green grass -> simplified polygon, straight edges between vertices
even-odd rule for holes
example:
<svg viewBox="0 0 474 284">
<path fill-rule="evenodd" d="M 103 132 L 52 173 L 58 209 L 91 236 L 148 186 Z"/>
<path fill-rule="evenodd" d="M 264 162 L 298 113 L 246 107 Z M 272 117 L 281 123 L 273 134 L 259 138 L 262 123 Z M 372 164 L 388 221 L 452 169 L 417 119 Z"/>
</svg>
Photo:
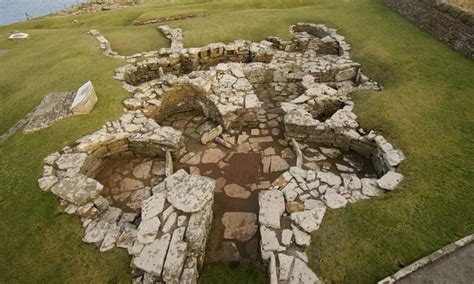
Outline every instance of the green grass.
<svg viewBox="0 0 474 284">
<path fill-rule="evenodd" d="M 118 117 L 122 112 L 121 100 L 129 96 L 112 77 L 114 69 L 125 63 L 101 55 L 94 38 L 86 35 L 88 29 L 97 28 L 110 38 L 113 48 L 126 54 L 163 47 L 168 42 L 156 32 L 156 25 L 133 27 L 133 21 L 139 17 L 158 16 L 181 11 L 208 11 L 210 16 L 168 23 L 184 29 L 186 46 L 197 46 L 217 41 L 227 42 L 239 38 L 259 40 L 269 35 L 288 37 L 288 25 L 300 21 L 321 22 L 338 29 L 353 46 L 352 57 L 363 65 L 364 72 L 385 86 L 382 92 L 361 92 L 355 95 L 356 111 L 362 125 L 367 129 L 376 128 L 408 156 L 401 169 L 407 179 L 397 191 L 380 198 L 361 202 L 340 210 L 332 210 L 327 214 L 320 230 L 315 233 L 313 245 L 308 249 L 311 266 L 328 282 L 374 282 L 396 271 L 400 265 L 405 265 L 463 236 L 474 233 L 474 171 L 474 101 L 473 94 L 474 62 L 451 49 L 375 0 L 249 1 L 208 1 L 161 4 L 151 1 L 143 6 L 74 17 L 36 20 L 0 28 L 0 50 L 7 49 L 10 54 L 0 58 L 0 133 L 5 131 L 36 106 L 48 92 L 74 90 L 87 80 L 92 79 L 100 100 L 91 115 L 66 119 L 49 128 L 28 136 L 18 133 L 0 145 L 0 283 L 130 282 L 129 258 L 123 249 L 101 254 L 92 246 L 81 243 L 82 232 L 79 219 L 59 213 L 58 204 L 52 194 L 42 193 L 35 184 L 42 170 L 42 158 L 101 126 L 104 122 Z M 218 264 L 206 266 L 203 272 L 203 282 L 214 283 L 219 279 L 227 279 L 225 283 L 254 283 L 266 278 L 259 273 L 260 268 L 247 265 L 236 267 Z M 23 42 L 10 42 L 5 39 L 11 30 L 23 30 L 31 34 L 31 39 Z"/>
<path fill-rule="evenodd" d="M 229 283 L 250 284 L 259 284 L 268 283 L 267 268 L 263 264 L 248 262 L 241 263 L 214 263 L 206 264 L 201 271 L 201 284 L 225 284 Z"/>
</svg>

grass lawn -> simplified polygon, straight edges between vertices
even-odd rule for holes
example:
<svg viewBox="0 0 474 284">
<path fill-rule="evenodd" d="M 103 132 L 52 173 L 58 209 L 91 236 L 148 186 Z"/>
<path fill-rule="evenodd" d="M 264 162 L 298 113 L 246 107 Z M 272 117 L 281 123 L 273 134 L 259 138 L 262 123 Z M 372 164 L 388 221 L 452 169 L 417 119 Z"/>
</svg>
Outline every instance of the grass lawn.
<svg viewBox="0 0 474 284">
<path fill-rule="evenodd" d="M 91 115 L 66 119 L 45 130 L 25 136 L 19 132 L 0 145 L 0 283 L 81 283 L 130 282 L 129 256 L 119 248 L 105 254 L 81 242 L 82 230 L 78 218 L 59 213 L 57 200 L 50 194 L 41 192 L 35 183 L 42 170 L 42 159 L 48 154 L 101 127 L 104 122 L 119 117 L 123 109 L 121 102 L 128 95 L 112 77 L 114 69 L 125 63 L 104 56 L 99 52 L 95 39 L 85 33 L 90 29 L 98 29 L 109 38 L 114 49 L 125 54 L 151 50 L 166 46 L 168 41 L 156 31 L 156 25 L 134 27 L 132 21 L 183 13 L 207 11 L 210 16 L 169 23 L 184 29 L 186 46 L 198 46 L 217 41 L 229 42 L 239 38 L 259 41 L 269 35 L 289 37 L 288 26 L 299 21 L 324 23 L 339 30 L 353 46 L 352 58 L 362 64 L 365 73 L 380 82 L 385 88 L 382 92 L 361 92 L 355 95 L 356 111 L 364 128 L 378 130 L 406 154 L 407 158 L 400 171 L 407 177 L 402 186 L 394 192 L 379 198 L 361 202 L 344 209 L 329 211 L 308 252 L 311 266 L 326 282 L 375 282 L 417 259 L 474 231 L 474 61 L 460 55 L 383 5 L 382 0 L 244 1 L 178 1 L 174 4 L 162 4 L 149 0 L 144 6 L 74 17 L 35 20 L 8 26 L 0 26 L 0 50 L 9 50 L 8 55 L 0 58 L 0 134 L 5 131 L 36 106 L 48 92 L 74 90 L 87 80 L 92 79 L 100 100 Z M 237 266 L 216 264 L 203 268 L 203 283 L 248 283 L 265 282 L 264 268 L 246 264 Z M 6 38 L 13 29 L 29 32 L 32 39 L 22 42 L 10 42 Z"/>
</svg>

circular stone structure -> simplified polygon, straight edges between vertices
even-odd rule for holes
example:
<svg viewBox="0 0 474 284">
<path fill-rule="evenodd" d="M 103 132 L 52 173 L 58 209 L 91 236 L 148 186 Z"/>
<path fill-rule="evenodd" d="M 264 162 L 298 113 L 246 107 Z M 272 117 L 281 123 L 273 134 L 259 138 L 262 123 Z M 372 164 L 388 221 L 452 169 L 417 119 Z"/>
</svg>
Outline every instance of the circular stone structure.
<svg viewBox="0 0 474 284">
<path fill-rule="evenodd" d="M 83 241 L 96 244 L 102 252 L 116 247 L 125 248 L 132 257 L 134 283 L 165 282 L 197 282 L 200 269 L 205 259 L 216 261 L 251 259 L 261 258 L 269 264 L 270 283 L 319 283 L 319 278 L 308 266 L 304 250 L 311 242 L 311 234 L 319 228 L 328 210 L 340 210 L 352 203 L 394 190 L 404 178 L 396 169 L 405 158 L 403 153 L 374 131 L 365 131 L 358 123 L 350 96 L 354 90 L 381 90 L 380 86 L 362 73 L 360 64 L 350 59 L 350 46 L 338 32 L 323 25 L 299 23 L 289 27 L 294 39 L 288 41 L 272 36 L 258 43 L 242 40 L 226 44 L 216 43 L 197 48 L 183 48 L 181 29 L 160 28 L 172 41 L 172 47 L 125 57 L 113 51 L 107 39 L 96 30 L 88 33 L 98 39 L 103 53 L 108 56 L 128 60 L 128 64 L 116 70 L 115 78 L 134 96 L 124 101 L 127 111 L 119 120 L 106 123 L 103 128 L 46 157 L 43 177 L 38 181 L 41 189 L 52 192 L 59 197 L 67 213 L 80 216 L 85 230 Z M 140 201 L 137 212 L 125 212 L 103 197 L 103 186 L 96 178 L 99 172 L 111 169 L 109 161 L 116 156 L 149 159 L 159 158 L 164 163 L 161 180 L 150 184 L 149 195 Z M 134 166 L 131 173 L 136 180 L 147 177 L 149 163 L 140 166 Z M 124 188 L 137 188 L 143 186 L 134 181 L 123 178 Z M 138 63 L 136 58 L 146 58 Z"/>
</svg>

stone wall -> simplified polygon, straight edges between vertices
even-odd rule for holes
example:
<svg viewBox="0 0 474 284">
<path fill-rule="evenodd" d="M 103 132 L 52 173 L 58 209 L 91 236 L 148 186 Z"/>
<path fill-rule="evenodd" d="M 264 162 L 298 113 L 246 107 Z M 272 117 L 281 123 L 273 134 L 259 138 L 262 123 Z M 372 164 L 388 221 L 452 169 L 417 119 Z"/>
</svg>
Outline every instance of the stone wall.
<svg viewBox="0 0 474 284">
<path fill-rule="evenodd" d="M 212 217 L 213 196 L 218 184 L 211 179 L 197 175 L 194 167 L 188 174 L 182 169 L 173 174 L 172 155 L 182 163 L 190 165 L 220 163 L 226 155 L 216 144 L 210 142 L 204 154 L 191 152 L 182 155 L 185 148 L 183 133 L 189 135 L 186 128 L 179 126 L 183 120 L 161 121 L 176 112 L 199 109 L 212 125 L 200 133 L 200 142 L 204 144 L 213 140 L 229 150 L 236 146 L 237 153 L 263 153 L 262 168 L 264 173 L 285 172 L 271 184 L 270 179 L 258 186 L 260 241 L 261 256 L 269 265 L 270 283 L 322 283 L 310 268 L 304 249 L 311 243 L 311 234 L 319 228 L 327 209 L 337 209 L 359 200 L 377 196 L 396 188 L 404 176 L 395 171 L 405 157 L 380 135 L 363 130 L 356 121 L 350 94 L 357 89 L 381 90 L 380 86 L 362 73 L 359 64 L 349 59 L 350 46 L 337 31 L 321 25 L 299 23 L 290 27 L 293 39 L 288 41 L 273 36 L 257 43 L 241 40 L 226 44 L 216 43 L 197 48 L 183 48 L 181 30 L 163 26 L 159 29 L 171 40 L 171 48 L 128 56 L 120 55 L 113 51 L 107 39 L 94 30 L 89 33 L 97 38 L 104 55 L 127 60 L 130 64 L 116 70 L 115 76 L 133 96 L 123 102 L 128 111 L 119 120 L 108 122 L 102 129 L 80 139 L 75 144 L 47 157 L 42 179 L 38 181 L 41 189 L 52 192 L 59 197 L 67 213 L 80 215 L 85 231 L 83 242 L 95 243 L 102 252 L 117 247 L 127 248 L 133 258 L 132 263 L 134 283 L 196 283 L 203 260 Z M 103 186 L 93 178 L 109 156 L 130 155 L 165 156 L 165 180 L 150 189 L 152 194 L 140 200 L 141 213 L 129 214 L 109 205 L 101 195 Z M 372 159 L 378 172 L 362 173 L 362 165 L 340 150 L 354 150 Z M 265 149 L 259 144 L 276 142 L 272 136 L 283 138 L 277 141 L 284 148 L 279 157 L 272 146 Z M 340 157 L 347 164 L 315 163 Z M 296 158 L 296 166 L 291 168 L 286 159 Z M 211 160 L 208 153 L 217 153 L 220 157 Z M 238 129 L 253 124 L 255 129 Z M 284 130 L 286 137 L 282 137 L 280 130 Z M 144 56 L 144 61 L 135 63 Z"/>
<path fill-rule="evenodd" d="M 471 58 L 474 58 L 474 13 L 466 11 L 459 7 L 448 3 L 441 3 L 435 0 L 384 0 L 386 5 L 396 10 L 405 17 L 416 23 L 425 30 L 433 34 L 456 50 L 466 55 Z"/>
</svg>

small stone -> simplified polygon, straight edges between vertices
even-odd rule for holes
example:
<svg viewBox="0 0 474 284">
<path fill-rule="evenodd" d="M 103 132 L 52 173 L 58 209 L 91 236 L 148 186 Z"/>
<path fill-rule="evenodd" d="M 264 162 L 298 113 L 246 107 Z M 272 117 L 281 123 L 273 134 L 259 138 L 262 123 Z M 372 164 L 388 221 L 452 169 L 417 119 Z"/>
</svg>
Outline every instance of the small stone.
<svg viewBox="0 0 474 284">
<path fill-rule="evenodd" d="M 328 187 L 327 185 L 321 185 L 318 187 L 318 191 L 322 194 L 323 194 L 327 191 Z"/>
<path fill-rule="evenodd" d="M 300 246 L 306 246 L 310 245 L 311 239 L 311 235 L 301 230 L 295 225 L 292 224 L 291 226 L 295 239 L 296 244 Z"/>
<path fill-rule="evenodd" d="M 213 140 L 215 140 L 215 142 L 229 149 L 230 149 L 234 146 L 232 144 L 225 140 L 220 137 L 217 137 Z"/>
<path fill-rule="evenodd" d="M 183 215 L 181 216 L 179 216 L 177 220 L 177 226 L 180 227 L 185 226 L 186 224 L 187 217 Z"/>
<path fill-rule="evenodd" d="M 193 175 L 200 175 L 200 168 L 195 166 L 190 166 L 189 169 L 189 173 Z"/>
<path fill-rule="evenodd" d="M 141 243 L 137 240 L 135 240 L 135 241 L 131 247 L 128 247 L 128 253 L 133 256 L 138 256 L 144 248 L 145 244 Z"/>
<path fill-rule="evenodd" d="M 338 163 L 334 164 L 336 165 L 336 169 L 341 172 L 350 173 L 356 172 L 355 171 L 354 169 Z"/>
<path fill-rule="evenodd" d="M 62 170 L 66 170 L 72 168 L 80 168 L 83 166 L 85 161 L 87 157 L 87 153 L 72 153 L 70 154 L 64 154 L 56 160 L 56 164 L 58 168 Z"/>
<path fill-rule="evenodd" d="M 154 241 L 149 245 L 146 245 L 138 257 L 134 258 L 132 262 L 134 266 L 144 271 L 157 276 L 161 276 L 164 264 L 165 257 L 167 252 L 171 237 L 170 234 L 165 234 L 158 239 Z"/>
<path fill-rule="evenodd" d="M 133 223 L 135 220 L 137 216 L 137 213 L 123 213 L 123 214 L 119 221 L 119 224 Z"/>
<path fill-rule="evenodd" d="M 142 221 L 139 226 L 138 228 L 137 235 L 137 240 L 144 244 L 148 244 L 153 242 L 155 239 L 159 229 L 161 223 L 157 216 L 150 219 Z"/>
<path fill-rule="evenodd" d="M 283 171 L 288 169 L 289 167 L 289 166 L 288 162 L 284 159 L 278 156 L 271 156 L 271 162 L 270 171 L 273 172 Z"/>
<path fill-rule="evenodd" d="M 299 202 L 293 201 L 286 204 L 286 210 L 288 214 L 294 213 L 297 212 L 304 211 L 304 205 Z"/>
<path fill-rule="evenodd" d="M 177 214 L 178 213 L 175 212 L 171 213 L 164 223 L 161 230 L 163 231 L 161 232 L 167 233 L 169 232 L 176 222 L 177 218 Z"/>
<path fill-rule="evenodd" d="M 363 178 L 361 179 L 362 187 L 362 193 L 367 196 L 372 197 L 378 196 L 382 194 L 382 190 L 377 187 L 377 180 L 368 178 Z"/>
<path fill-rule="evenodd" d="M 170 151 L 166 151 L 166 153 L 165 157 L 166 157 L 164 170 L 166 178 L 167 177 L 172 175 L 174 170 L 173 166 L 173 162 L 171 153 Z"/>
<path fill-rule="evenodd" d="M 329 185 L 330 186 L 336 186 L 341 185 L 342 181 L 340 177 L 337 175 L 333 173 L 329 172 L 318 172 L 317 176 L 320 180 L 320 181 L 325 183 Z"/>
<path fill-rule="evenodd" d="M 107 221 L 103 220 L 99 221 L 94 221 L 90 223 L 87 227 L 83 238 L 82 241 L 88 243 L 96 243 L 101 242 L 104 238 L 111 224 Z"/>
<path fill-rule="evenodd" d="M 277 270 L 275 256 L 273 253 L 270 256 L 269 268 L 270 280 L 269 278 L 271 284 L 277 284 L 278 282 Z"/>
<path fill-rule="evenodd" d="M 255 144 L 264 143 L 269 143 L 273 142 L 273 140 L 272 136 L 265 136 L 261 137 L 253 137 L 249 138 L 249 142 L 252 143 L 257 143 Z"/>
<path fill-rule="evenodd" d="M 202 163 L 205 164 L 213 164 L 217 163 L 227 155 L 221 150 L 217 148 L 212 148 L 214 149 L 207 149 L 204 153 L 202 157 Z"/>
<path fill-rule="evenodd" d="M 291 220 L 297 224 L 300 228 L 309 233 L 311 233 L 318 229 L 321 223 L 326 211 L 326 207 L 319 207 L 309 211 L 297 212 L 291 214 Z"/>
<path fill-rule="evenodd" d="M 293 231 L 292 231 L 288 229 L 284 229 L 282 232 L 282 234 L 281 241 L 283 245 L 287 246 L 291 245 L 293 237 Z"/>
<path fill-rule="evenodd" d="M 215 181 L 206 177 L 193 175 L 189 175 L 182 169 L 166 179 L 167 200 L 177 209 L 187 213 L 197 212 L 201 210 L 213 199 L 214 195 Z"/>
<path fill-rule="evenodd" d="M 238 240 L 244 242 L 248 241 L 253 238 L 257 230 L 257 218 L 256 214 L 247 212 L 225 212 L 221 220 L 225 228 L 224 231 L 224 239 L 233 239 Z"/>
<path fill-rule="evenodd" d="M 68 201 L 77 205 L 83 205 L 93 200 L 98 197 L 104 186 L 95 180 L 85 176 L 81 174 L 78 174 L 72 177 L 64 179 L 52 186 L 51 191 L 58 196 Z"/>
<path fill-rule="evenodd" d="M 152 218 L 156 216 L 163 211 L 165 202 L 166 200 L 166 195 L 162 193 L 158 193 L 147 199 L 142 202 L 142 220 L 147 220 Z"/>
<path fill-rule="evenodd" d="M 343 154 L 342 153 L 340 150 L 333 148 L 329 148 L 321 147 L 319 148 L 324 155 L 330 158 L 336 158 Z"/>
<path fill-rule="evenodd" d="M 324 203 L 321 201 L 312 199 L 308 199 L 304 201 L 304 209 L 307 210 L 312 210 L 316 208 L 320 208 L 325 207 Z"/>
<path fill-rule="evenodd" d="M 38 180 L 38 184 L 41 190 L 46 191 L 47 191 L 56 184 L 59 180 L 56 176 L 46 176 L 48 177 L 43 177 L 39 179 Z"/>
<path fill-rule="evenodd" d="M 242 187 L 237 184 L 229 184 L 224 187 L 224 191 L 226 194 L 227 195 L 232 198 L 247 199 L 250 197 L 251 193 L 251 192 Z"/>
<path fill-rule="evenodd" d="M 75 214 L 78 208 L 78 206 L 77 205 L 70 203 L 64 210 L 64 212 L 70 215 Z"/>
<path fill-rule="evenodd" d="M 166 257 L 163 269 L 163 279 L 168 283 L 178 283 L 179 277 L 183 269 L 187 255 L 188 243 L 182 241 L 185 232 L 185 228 L 180 228 L 175 230 L 172 237 Z"/>
<path fill-rule="evenodd" d="M 333 209 L 336 209 L 345 207 L 347 204 L 347 199 L 345 198 L 341 195 L 337 193 L 335 193 L 327 192 L 324 197 L 326 201 L 327 206 Z"/>
<path fill-rule="evenodd" d="M 240 145 L 247 141 L 249 137 L 248 135 L 239 135 L 238 139 L 237 144 Z"/>
<path fill-rule="evenodd" d="M 289 256 L 282 253 L 280 253 L 278 254 L 279 262 L 279 280 L 283 280 L 284 281 L 288 280 L 292 265 L 293 264 L 294 258 L 293 256 Z"/>
<path fill-rule="evenodd" d="M 285 203 L 282 191 L 276 190 L 264 190 L 259 193 L 259 220 L 260 224 L 269 227 L 277 229 L 281 228 L 280 227 L 280 219 L 285 210 Z"/>
<path fill-rule="evenodd" d="M 266 251 L 280 251 L 284 250 L 284 247 L 280 246 L 275 232 L 272 230 L 264 226 L 260 226 L 260 230 L 261 240 L 262 249 Z"/>
<path fill-rule="evenodd" d="M 252 149 L 250 143 L 246 142 L 242 144 L 237 147 L 237 152 L 240 153 L 247 153 L 251 151 Z"/>
<path fill-rule="evenodd" d="M 128 228 L 124 227 L 123 231 L 118 239 L 116 243 L 116 246 L 122 248 L 127 248 L 131 247 L 136 239 L 137 231 L 137 230 L 132 228 Z"/>
<path fill-rule="evenodd" d="M 133 175 L 135 178 L 142 179 L 149 179 L 151 176 L 151 172 L 153 161 L 148 161 L 143 163 L 142 163 L 137 166 L 133 169 Z"/>
<path fill-rule="evenodd" d="M 213 140 L 217 137 L 222 134 L 223 130 L 222 126 L 220 125 L 217 126 L 209 131 L 202 134 L 201 138 L 201 142 L 202 144 L 206 144 Z"/>
<path fill-rule="evenodd" d="M 109 228 L 100 247 L 100 251 L 102 252 L 107 251 L 113 248 L 119 237 L 121 233 L 121 231 L 120 226 L 114 223 Z"/>
<path fill-rule="evenodd" d="M 387 190 L 393 190 L 400 184 L 403 179 L 403 175 L 395 172 L 393 171 L 388 171 L 384 176 L 377 180 L 377 183 L 380 188 Z"/>
<path fill-rule="evenodd" d="M 273 147 L 269 147 L 265 149 L 264 152 L 264 156 L 269 156 L 276 155 L 275 149 Z"/>
<path fill-rule="evenodd" d="M 295 258 L 294 264 L 291 273 L 289 281 L 289 283 L 310 283 L 321 284 L 323 283 L 317 276 L 303 261 L 298 258 Z"/>
</svg>

